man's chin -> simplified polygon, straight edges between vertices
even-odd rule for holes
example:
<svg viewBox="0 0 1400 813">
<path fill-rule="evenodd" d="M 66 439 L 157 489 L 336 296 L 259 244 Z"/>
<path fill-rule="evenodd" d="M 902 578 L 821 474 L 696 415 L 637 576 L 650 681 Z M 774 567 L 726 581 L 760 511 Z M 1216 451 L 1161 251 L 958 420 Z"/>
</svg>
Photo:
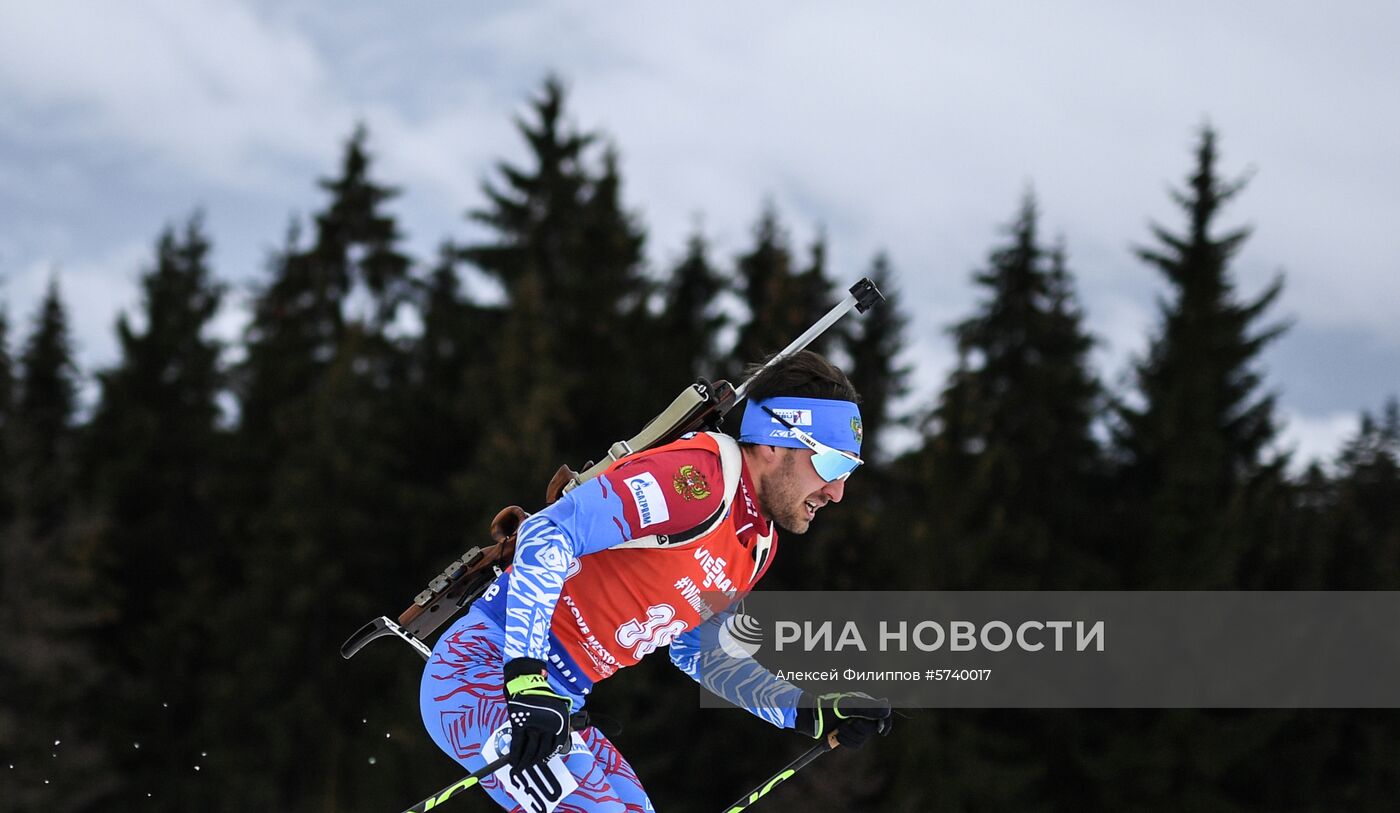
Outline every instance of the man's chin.
<svg viewBox="0 0 1400 813">
<path fill-rule="evenodd" d="M 775 517 L 774 521 L 783 531 L 795 535 L 804 535 L 810 528 L 812 520 L 805 517 L 784 519 Z"/>
</svg>

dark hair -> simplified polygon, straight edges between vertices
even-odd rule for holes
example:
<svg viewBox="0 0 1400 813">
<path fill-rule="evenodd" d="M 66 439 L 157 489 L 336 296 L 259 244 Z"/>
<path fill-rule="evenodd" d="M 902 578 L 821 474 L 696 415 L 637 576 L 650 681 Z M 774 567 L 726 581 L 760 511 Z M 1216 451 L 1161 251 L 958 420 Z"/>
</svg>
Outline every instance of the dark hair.
<svg viewBox="0 0 1400 813">
<path fill-rule="evenodd" d="M 742 424 L 744 412 L 752 402 L 778 396 L 802 397 L 849 401 L 859 403 L 859 395 L 844 373 L 819 354 L 804 350 L 782 359 L 755 377 L 747 390 L 746 397 L 740 409 L 725 418 L 726 429 L 737 436 L 738 429 Z M 745 380 L 763 367 L 764 361 L 748 368 L 744 373 Z"/>
</svg>

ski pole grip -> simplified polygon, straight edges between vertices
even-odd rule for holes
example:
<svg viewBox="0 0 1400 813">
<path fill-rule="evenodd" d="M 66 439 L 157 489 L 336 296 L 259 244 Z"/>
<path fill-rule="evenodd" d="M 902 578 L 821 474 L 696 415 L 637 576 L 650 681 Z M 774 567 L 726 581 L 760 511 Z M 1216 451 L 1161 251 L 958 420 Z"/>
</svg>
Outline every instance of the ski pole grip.
<svg viewBox="0 0 1400 813">
<path fill-rule="evenodd" d="M 765 370 L 784 359 L 804 349 L 846 314 L 854 307 L 861 313 L 884 299 L 870 278 L 863 278 L 849 289 L 848 296 L 785 348 L 775 354 L 735 390 L 734 402 L 741 400 L 746 396 L 749 385 Z"/>
<path fill-rule="evenodd" d="M 884 301 L 884 297 L 870 278 L 862 278 L 849 289 L 849 294 L 856 299 L 856 308 L 859 313 L 863 314 L 877 303 Z"/>
</svg>

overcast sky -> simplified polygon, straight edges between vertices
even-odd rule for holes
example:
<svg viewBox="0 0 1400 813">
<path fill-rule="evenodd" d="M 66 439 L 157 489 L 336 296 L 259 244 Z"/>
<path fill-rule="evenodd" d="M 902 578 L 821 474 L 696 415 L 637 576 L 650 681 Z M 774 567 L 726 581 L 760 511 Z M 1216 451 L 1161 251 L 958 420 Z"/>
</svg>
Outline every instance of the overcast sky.
<svg viewBox="0 0 1400 813">
<path fill-rule="evenodd" d="M 909 313 L 918 405 L 929 405 L 953 359 L 945 329 L 974 306 L 969 274 L 982 263 L 1029 186 L 1039 196 L 1046 238 L 1064 237 L 1094 334 L 1100 375 L 1116 387 L 1150 335 L 1164 284 L 1131 250 L 1149 241 L 1149 222 L 1181 226 L 1167 189 L 1182 185 L 1202 123 L 1219 129 L 1225 174 L 1253 176 L 1221 223 L 1255 227 L 1235 267 L 1240 292 L 1251 297 L 1282 271 L 1287 287 L 1272 316 L 1295 324 L 1264 356 L 1267 385 L 1281 395 L 1287 446 L 1329 458 L 1363 409 L 1376 412 L 1400 380 L 1400 2 L 965 3 L 315 2 L 308 0 L 202 0 L 8 3 L 0 15 L 0 293 L 17 337 L 28 334 L 38 299 L 56 269 L 74 320 L 80 360 L 86 372 L 115 361 L 114 314 L 138 303 L 137 281 L 160 229 L 202 206 L 215 244 L 214 272 L 247 289 L 290 221 L 325 204 L 314 180 L 334 172 L 343 142 L 358 119 L 368 124 L 379 179 L 405 190 L 392 206 L 414 255 L 428 261 L 441 240 L 472 236 L 461 213 L 482 203 L 478 187 L 496 160 L 525 157 L 512 121 L 551 70 L 567 80 L 575 124 L 604 133 L 620 149 L 625 200 L 647 227 L 650 266 L 668 268 L 698 222 L 725 263 L 745 248 L 764 199 L 773 200 L 799 248 L 825 230 L 833 275 L 844 283 L 862 276 L 876 251 L 888 251 Z M 245 318 L 233 300 L 218 329 L 234 337 Z"/>
</svg>

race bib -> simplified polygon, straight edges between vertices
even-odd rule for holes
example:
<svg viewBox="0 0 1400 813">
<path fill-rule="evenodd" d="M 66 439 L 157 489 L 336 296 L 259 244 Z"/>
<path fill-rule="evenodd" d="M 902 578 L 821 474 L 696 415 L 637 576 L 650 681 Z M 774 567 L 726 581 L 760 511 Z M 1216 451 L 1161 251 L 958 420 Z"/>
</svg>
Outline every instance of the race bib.
<svg viewBox="0 0 1400 813">
<path fill-rule="evenodd" d="M 577 780 L 564 764 L 564 755 L 556 755 L 548 761 L 518 772 L 507 766 L 493 773 L 513 800 L 527 813 L 550 813 L 571 793 L 578 787 Z M 483 744 L 481 755 L 488 764 L 509 749 L 510 727 L 507 723 L 492 733 Z M 569 755 L 586 754 L 591 762 L 592 754 L 578 732 L 572 732 Z"/>
</svg>

